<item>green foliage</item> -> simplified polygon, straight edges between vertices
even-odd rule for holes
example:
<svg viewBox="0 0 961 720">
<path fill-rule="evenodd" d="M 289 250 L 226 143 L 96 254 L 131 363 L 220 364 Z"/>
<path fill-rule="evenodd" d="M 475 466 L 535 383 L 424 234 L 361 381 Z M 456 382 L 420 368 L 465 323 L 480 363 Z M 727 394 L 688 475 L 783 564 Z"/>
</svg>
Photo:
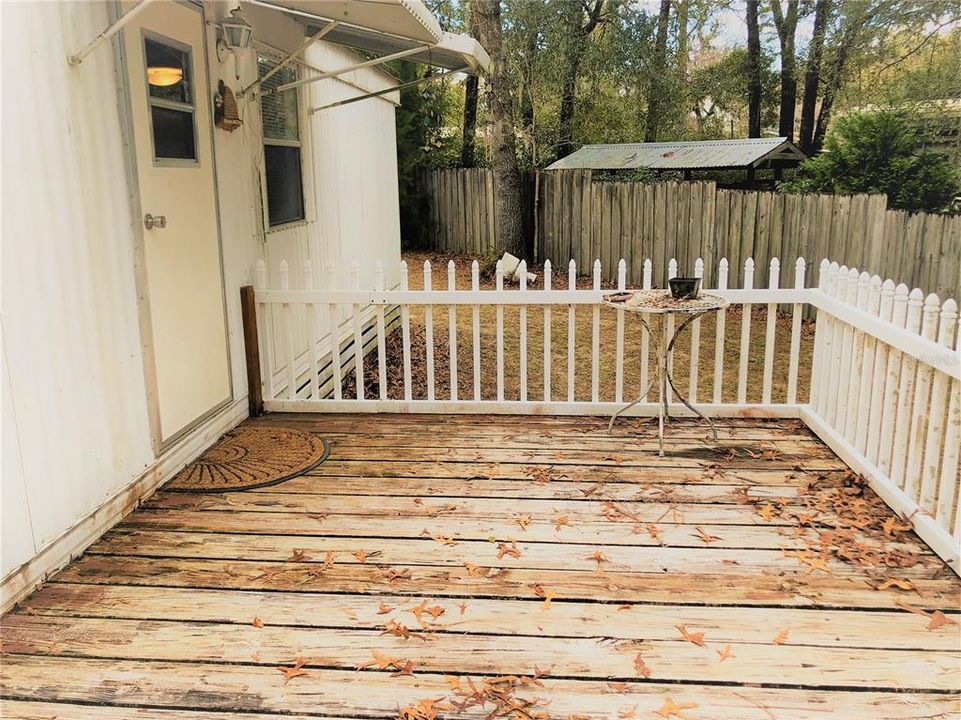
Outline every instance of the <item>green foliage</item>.
<svg viewBox="0 0 961 720">
<path fill-rule="evenodd" d="M 447 127 L 450 89 L 444 82 L 427 82 L 401 91 L 401 103 L 395 112 L 397 147 L 401 234 L 402 243 L 405 248 L 427 247 L 426 229 L 429 212 L 428 199 L 419 182 L 425 171 L 433 167 L 455 165 L 459 159 L 460 137 L 453 137 Z M 424 69 L 418 65 L 401 61 L 393 67 L 402 83 L 423 77 Z"/>
<path fill-rule="evenodd" d="M 961 171 L 944 155 L 924 148 L 922 135 L 907 113 L 890 110 L 852 114 L 838 119 L 827 137 L 825 152 L 803 163 L 794 181 L 781 185 L 788 192 L 871 193 L 887 193 L 889 207 L 909 210 L 942 211 L 961 190 Z"/>
</svg>

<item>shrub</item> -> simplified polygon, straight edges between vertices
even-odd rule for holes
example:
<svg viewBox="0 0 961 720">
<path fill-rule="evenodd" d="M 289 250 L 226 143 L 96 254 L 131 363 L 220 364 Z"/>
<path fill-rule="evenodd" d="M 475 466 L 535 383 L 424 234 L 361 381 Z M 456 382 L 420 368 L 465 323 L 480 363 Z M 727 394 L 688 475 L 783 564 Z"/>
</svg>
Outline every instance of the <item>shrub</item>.
<svg viewBox="0 0 961 720">
<path fill-rule="evenodd" d="M 793 181 L 781 185 L 782 189 L 791 192 L 823 192 L 843 194 L 866 193 L 882 193 L 888 195 L 888 207 L 907 210 L 942 211 L 961 190 L 961 172 L 947 156 L 924 148 L 924 137 L 906 113 L 894 111 L 859 112 L 837 119 L 826 139 L 825 152 L 804 162 Z"/>
</svg>

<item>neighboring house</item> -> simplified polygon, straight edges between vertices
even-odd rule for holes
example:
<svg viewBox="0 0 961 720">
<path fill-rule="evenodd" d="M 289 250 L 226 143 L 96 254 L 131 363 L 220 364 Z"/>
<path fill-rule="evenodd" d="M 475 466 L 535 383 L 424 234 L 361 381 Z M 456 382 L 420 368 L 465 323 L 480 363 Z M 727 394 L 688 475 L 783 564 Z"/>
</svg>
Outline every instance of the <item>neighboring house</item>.
<svg viewBox="0 0 961 720">
<path fill-rule="evenodd" d="M 482 48 L 470 38 L 445 34 L 420 0 L 284 0 L 243 3 L 245 18 L 230 14 L 236 3 L 147 1 L 138 3 L 82 2 L 3 4 L 3 117 L 3 369 L 2 566 L 4 606 L 80 550 L 148 493 L 248 414 L 239 288 L 253 282 L 255 263 L 263 258 L 275 283 L 282 259 L 290 261 L 292 287 L 303 283 L 303 260 L 311 258 L 317 288 L 329 284 L 328 265 L 335 263 L 337 283 L 348 283 L 350 261 L 361 259 L 360 281 L 370 283 L 375 259 L 383 264 L 388 286 L 398 282 L 400 251 L 394 110 L 399 101 L 396 80 L 368 57 L 402 56 L 450 69 L 471 69 L 489 62 Z"/>
</svg>

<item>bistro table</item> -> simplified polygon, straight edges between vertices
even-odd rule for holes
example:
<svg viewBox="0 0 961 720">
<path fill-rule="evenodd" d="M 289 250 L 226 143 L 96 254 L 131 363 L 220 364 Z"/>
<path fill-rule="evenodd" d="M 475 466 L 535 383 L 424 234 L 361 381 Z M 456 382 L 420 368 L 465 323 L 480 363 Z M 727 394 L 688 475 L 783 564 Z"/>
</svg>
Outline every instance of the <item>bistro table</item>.
<svg viewBox="0 0 961 720">
<path fill-rule="evenodd" d="M 659 455 L 663 457 L 664 427 L 669 417 L 669 403 L 668 386 L 686 407 L 708 423 L 716 444 L 719 440 L 714 422 L 698 410 L 677 388 L 670 371 L 673 348 L 682 331 L 698 318 L 708 313 L 716 312 L 727 307 L 730 303 L 719 295 L 703 292 L 695 298 L 675 299 L 669 290 L 642 290 L 609 294 L 604 297 L 604 305 L 636 314 L 655 346 L 655 354 L 658 360 L 656 376 L 638 398 L 616 412 L 610 419 L 607 433 L 611 434 L 614 420 L 619 416 L 646 398 L 657 381 L 659 389 L 658 408 L 658 425 Z M 667 342 L 658 343 L 655 335 L 648 324 L 647 315 L 658 315 L 662 317 L 663 331 L 666 339 L 666 325 L 664 321 L 670 315 L 685 316 Z"/>
</svg>

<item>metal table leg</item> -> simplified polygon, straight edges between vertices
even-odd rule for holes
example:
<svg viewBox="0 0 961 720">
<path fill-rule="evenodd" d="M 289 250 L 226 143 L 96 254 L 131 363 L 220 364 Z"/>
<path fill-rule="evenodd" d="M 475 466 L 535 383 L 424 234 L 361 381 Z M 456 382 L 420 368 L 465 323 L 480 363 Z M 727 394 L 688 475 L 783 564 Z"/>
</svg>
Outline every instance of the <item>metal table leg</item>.
<svg viewBox="0 0 961 720">
<path fill-rule="evenodd" d="M 643 401 L 649 394 L 654 385 L 655 380 L 651 380 L 644 392 L 639 395 L 638 398 L 616 412 L 610 419 L 608 429 L 608 434 L 612 435 L 612 428 L 614 420 L 628 410 Z M 651 331 L 648 323 L 643 317 L 639 317 L 640 322 L 647 332 L 648 336 L 655 345 L 655 355 L 659 356 L 657 350 L 658 344 Z M 659 371 L 657 380 L 661 380 Z"/>
<path fill-rule="evenodd" d="M 612 433 L 613 422 L 616 418 L 648 397 L 656 381 L 659 389 L 658 406 L 658 427 L 659 455 L 664 456 L 664 426 L 669 420 L 669 404 L 668 389 L 672 390 L 684 405 L 696 415 L 707 422 L 711 430 L 715 444 L 719 441 L 714 421 L 696 409 L 678 389 L 669 370 L 669 361 L 675 344 L 682 331 L 695 320 L 711 310 L 698 313 L 691 314 L 676 328 L 669 341 L 665 338 L 660 344 L 644 318 L 639 319 L 654 346 L 657 363 L 657 378 L 653 380 L 638 398 L 616 412 L 609 421 L 608 434 Z M 662 319 L 660 331 L 665 333 L 666 327 Z"/>
<path fill-rule="evenodd" d="M 707 422 L 711 430 L 715 443 L 718 443 L 718 436 L 715 424 L 712 419 L 706 416 L 694 407 L 682 394 L 675 385 L 674 380 L 667 368 L 668 368 L 667 360 L 665 359 L 665 378 L 666 382 L 686 407 L 698 416 Z M 665 357 L 666 359 L 673 351 L 673 347 L 681 332 L 695 320 L 711 310 L 692 314 L 687 319 L 678 326 L 666 348 Z"/>
</svg>

